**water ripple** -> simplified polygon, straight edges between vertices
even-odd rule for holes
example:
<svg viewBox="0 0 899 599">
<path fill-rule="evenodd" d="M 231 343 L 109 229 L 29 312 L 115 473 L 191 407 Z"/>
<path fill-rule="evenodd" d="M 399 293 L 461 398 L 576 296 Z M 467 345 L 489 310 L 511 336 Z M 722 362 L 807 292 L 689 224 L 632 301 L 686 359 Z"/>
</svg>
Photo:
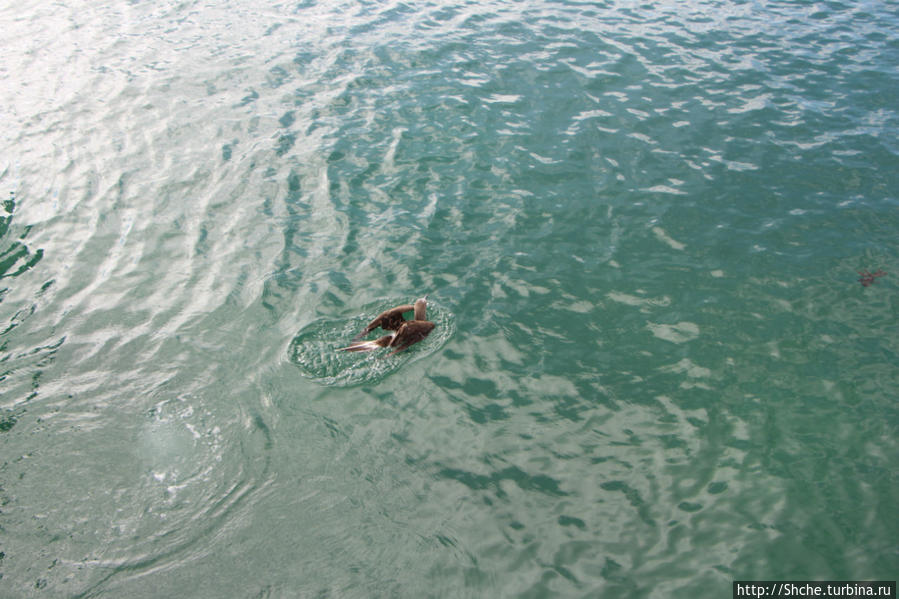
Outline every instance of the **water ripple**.
<svg viewBox="0 0 899 599">
<path fill-rule="evenodd" d="M 0 182 L 11 195 L 0 212 L 0 414 L 3 583 L 20 595 L 174 595 L 194 587 L 198 596 L 519 596 L 700 596 L 737 578 L 877 578 L 893 571 L 894 438 L 897 341 L 894 320 L 897 142 L 897 16 L 885 3 L 581 2 L 311 2 L 268 6 L 234 0 L 219 5 L 175 2 L 67 7 L 28 2 L 0 10 L 0 68 L 3 72 Z M 336 353 L 374 313 L 395 303 L 398 288 L 432 292 L 438 328 L 426 341 L 392 358 Z M 873 286 L 860 287 L 856 270 L 887 271 Z M 419 370 L 414 386 L 396 370 Z"/>
<path fill-rule="evenodd" d="M 381 300 L 369 304 L 360 309 L 358 316 L 351 318 L 318 320 L 305 327 L 291 340 L 288 350 L 289 360 L 298 366 L 307 377 L 323 385 L 348 386 L 378 382 L 394 371 L 410 362 L 417 361 L 436 352 L 452 337 L 455 330 L 455 320 L 451 313 L 438 302 L 428 301 L 428 319 L 437 324 L 433 332 L 424 340 L 396 356 L 386 357 L 385 351 L 365 352 L 338 352 L 338 348 L 345 347 L 354 336 L 366 326 L 373 316 L 391 307 L 401 304 L 406 300 L 394 298 L 393 300 Z"/>
</svg>

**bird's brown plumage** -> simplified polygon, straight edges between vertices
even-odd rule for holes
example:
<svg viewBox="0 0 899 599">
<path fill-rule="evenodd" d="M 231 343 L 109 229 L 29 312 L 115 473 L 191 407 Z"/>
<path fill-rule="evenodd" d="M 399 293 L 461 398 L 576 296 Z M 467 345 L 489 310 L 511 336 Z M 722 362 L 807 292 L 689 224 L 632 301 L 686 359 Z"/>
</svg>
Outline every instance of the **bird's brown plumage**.
<svg viewBox="0 0 899 599">
<path fill-rule="evenodd" d="M 423 340 L 427 337 L 436 325 L 433 322 L 421 320 L 412 320 L 404 323 L 396 332 L 387 347 L 396 349 L 388 355 L 392 355 L 404 350 L 410 346 Z"/>
<path fill-rule="evenodd" d="M 426 296 L 416 301 L 413 305 L 403 305 L 392 308 L 381 313 L 365 327 L 361 333 L 356 336 L 350 346 L 339 349 L 343 351 L 371 351 L 378 348 L 394 348 L 390 355 L 398 353 L 419 342 L 427 337 L 436 325 L 432 322 L 426 320 Z M 375 340 L 357 342 L 358 339 L 379 327 L 386 330 L 396 331 L 392 334 L 383 336 Z M 413 320 L 407 321 L 402 317 L 404 312 L 414 311 Z"/>
<path fill-rule="evenodd" d="M 394 331 L 398 330 L 405 321 L 402 313 L 414 311 L 414 305 L 410 304 L 402 305 L 386 310 L 373 319 L 353 340 L 359 339 L 379 327 L 385 330 L 390 330 Z"/>
</svg>

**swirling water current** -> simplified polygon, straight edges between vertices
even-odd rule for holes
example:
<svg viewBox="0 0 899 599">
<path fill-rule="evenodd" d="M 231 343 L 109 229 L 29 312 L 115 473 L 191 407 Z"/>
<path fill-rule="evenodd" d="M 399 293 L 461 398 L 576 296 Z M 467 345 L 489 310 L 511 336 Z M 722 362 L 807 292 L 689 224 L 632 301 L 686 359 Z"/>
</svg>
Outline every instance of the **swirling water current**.
<svg viewBox="0 0 899 599">
<path fill-rule="evenodd" d="M 899 403 L 899 9 L 882 1 L 506 2 L 252 2 L 24 2 L 0 6 L 0 539 L 0 597 L 724 597 L 739 579 L 895 579 L 899 566 Z M 392 358 L 334 356 L 371 312 L 427 293 L 439 320 L 433 338 Z M 865 271 L 885 273 L 866 286 L 857 279 Z"/>
</svg>

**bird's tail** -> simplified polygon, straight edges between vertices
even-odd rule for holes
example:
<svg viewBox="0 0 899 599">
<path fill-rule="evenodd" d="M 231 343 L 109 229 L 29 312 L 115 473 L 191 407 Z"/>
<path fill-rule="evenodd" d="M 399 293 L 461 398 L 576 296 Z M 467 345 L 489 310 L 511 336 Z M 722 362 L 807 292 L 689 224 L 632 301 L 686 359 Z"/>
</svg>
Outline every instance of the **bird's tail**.
<svg viewBox="0 0 899 599">
<path fill-rule="evenodd" d="M 340 348 L 336 351 L 363 352 L 372 351 L 379 348 L 388 347 L 394 335 L 386 335 L 382 337 L 371 341 L 356 342 L 346 347 Z"/>
</svg>

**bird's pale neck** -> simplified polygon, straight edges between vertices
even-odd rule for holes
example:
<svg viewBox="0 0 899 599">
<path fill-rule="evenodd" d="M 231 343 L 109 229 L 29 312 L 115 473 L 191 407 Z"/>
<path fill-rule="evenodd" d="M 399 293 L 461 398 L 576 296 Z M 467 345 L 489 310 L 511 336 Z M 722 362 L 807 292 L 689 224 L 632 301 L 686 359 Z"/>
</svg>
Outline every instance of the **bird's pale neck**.
<svg viewBox="0 0 899 599">
<path fill-rule="evenodd" d="M 414 320 L 426 320 L 426 308 L 427 302 L 425 297 L 417 300 L 414 305 Z"/>
</svg>

